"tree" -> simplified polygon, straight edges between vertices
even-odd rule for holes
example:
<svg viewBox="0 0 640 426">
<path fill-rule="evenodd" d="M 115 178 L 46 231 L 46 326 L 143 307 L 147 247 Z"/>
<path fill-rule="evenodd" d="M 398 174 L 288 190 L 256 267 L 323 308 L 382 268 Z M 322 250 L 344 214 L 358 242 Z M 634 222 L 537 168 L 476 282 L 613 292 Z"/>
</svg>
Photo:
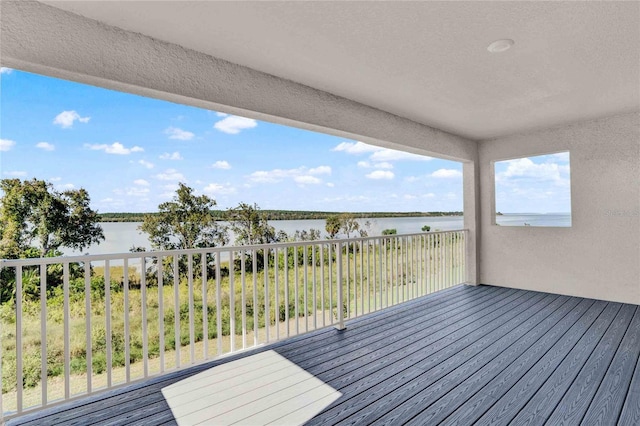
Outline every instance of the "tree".
<svg viewBox="0 0 640 426">
<path fill-rule="evenodd" d="M 343 231 L 347 238 L 350 238 L 352 233 L 356 233 L 360 228 L 360 225 L 353 214 L 345 213 L 340 216 L 341 228 L 342 232 Z"/>
<path fill-rule="evenodd" d="M 274 227 L 268 224 L 267 215 L 258 208 L 257 204 L 251 205 L 244 203 L 240 203 L 237 208 L 227 210 L 227 219 L 230 224 L 230 228 L 235 235 L 235 244 L 240 245 L 268 244 L 278 242 L 278 236 Z"/>
<path fill-rule="evenodd" d="M 325 228 L 328 234 L 328 239 L 335 239 L 337 235 L 340 231 L 342 224 L 340 215 L 335 214 L 327 216 Z"/>
<path fill-rule="evenodd" d="M 26 250 L 34 244 L 42 257 L 63 247 L 81 250 L 104 239 L 103 231 L 99 224 L 98 213 L 90 208 L 90 198 L 86 189 L 70 190 L 62 192 L 56 191 L 50 183 L 35 179 L 22 181 L 18 179 L 5 179 L 0 181 L 0 189 L 3 193 L 0 203 L 0 257 L 5 258 L 22 257 Z"/>
<path fill-rule="evenodd" d="M 193 189 L 180 182 L 176 194 L 172 200 L 158 205 L 158 214 L 146 214 L 138 229 L 149 235 L 149 241 L 154 249 L 166 250 L 200 248 L 213 247 L 226 244 L 228 240 L 227 229 L 219 225 L 211 209 L 216 205 L 216 201 L 205 195 L 197 196 L 193 193 Z"/>
<path fill-rule="evenodd" d="M 308 230 L 296 230 L 292 237 L 292 241 L 315 241 L 321 239 L 321 231 L 318 229 L 311 228 Z"/>
<path fill-rule="evenodd" d="M 235 245 L 247 245 L 268 244 L 277 242 L 281 240 L 286 241 L 288 235 L 281 231 L 276 234 L 275 228 L 268 223 L 267 214 L 261 211 L 257 204 L 251 205 L 245 203 L 240 203 L 236 208 L 227 210 L 227 218 L 230 228 L 235 235 Z M 255 250 L 256 267 L 259 271 L 264 269 L 264 249 Z M 244 253 L 244 262 L 245 270 L 250 271 L 253 269 L 253 254 Z M 235 260 L 235 267 L 239 269 L 242 261 L 238 255 Z"/>
</svg>

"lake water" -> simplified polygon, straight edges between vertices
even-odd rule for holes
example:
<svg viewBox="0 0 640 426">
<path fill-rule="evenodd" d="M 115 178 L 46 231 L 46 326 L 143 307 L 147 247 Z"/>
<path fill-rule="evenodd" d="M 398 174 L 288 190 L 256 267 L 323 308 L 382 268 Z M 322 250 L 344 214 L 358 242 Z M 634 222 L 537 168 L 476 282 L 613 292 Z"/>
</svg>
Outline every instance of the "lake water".
<svg viewBox="0 0 640 426">
<path fill-rule="evenodd" d="M 67 255 L 74 255 L 86 253 L 93 254 L 121 253 L 128 252 L 133 245 L 151 249 L 147 236 L 138 230 L 139 222 L 105 222 L 101 224 L 106 239 L 98 245 L 94 245 L 80 252 L 68 250 L 63 251 Z M 362 227 L 366 221 L 370 222 L 367 234 L 374 236 L 380 235 L 384 229 L 396 229 L 398 234 L 419 233 L 424 225 L 429 225 L 432 231 L 439 230 L 443 231 L 463 229 L 463 216 L 448 216 L 446 217 L 408 217 L 392 218 L 358 219 Z M 497 217 L 497 222 L 503 226 L 522 226 L 526 223 L 532 226 L 571 226 L 571 216 L 566 214 L 524 215 L 506 214 Z M 281 230 L 291 235 L 297 230 L 319 229 L 324 237 L 325 233 L 325 220 L 277 220 L 269 222 L 277 231 Z M 233 242 L 233 235 L 229 237 Z"/>
</svg>

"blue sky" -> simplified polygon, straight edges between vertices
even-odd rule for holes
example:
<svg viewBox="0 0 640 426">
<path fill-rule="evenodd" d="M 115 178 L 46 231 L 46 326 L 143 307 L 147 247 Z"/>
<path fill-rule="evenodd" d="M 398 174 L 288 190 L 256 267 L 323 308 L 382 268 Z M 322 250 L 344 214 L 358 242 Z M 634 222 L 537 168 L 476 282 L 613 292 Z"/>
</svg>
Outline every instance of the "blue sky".
<svg viewBox="0 0 640 426">
<path fill-rule="evenodd" d="M 570 152 L 562 152 L 553 154 L 514 159 L 495 163 L 496 195 L 496 212 L 527 213 L 571 213 L 570 184 Z"/>
<path fill-rule="evenodd" d="M 155 211 L 159 203 L 169 200 L 180 181 L 216 199 L 219 209 L 235 207 L 239 202 L 256 203 L 263 209 L 289 209 L 343 211 L 462 211 L 462 163 L 426 157 L 375 147 L 356 141 L 138 96 L 3 68 L 1 75 L 0 114 L 0 169 L 2 178 L 41 179 L 49 181 L 59 190 L 83 187 L 89 191 L 92 207 L 102 212 L 136 212 Z M 547 205 L 538 199 L 536 212 Z M 519 179 L 523 176 L 504 175 L 504 179 Z"/>
</svg>

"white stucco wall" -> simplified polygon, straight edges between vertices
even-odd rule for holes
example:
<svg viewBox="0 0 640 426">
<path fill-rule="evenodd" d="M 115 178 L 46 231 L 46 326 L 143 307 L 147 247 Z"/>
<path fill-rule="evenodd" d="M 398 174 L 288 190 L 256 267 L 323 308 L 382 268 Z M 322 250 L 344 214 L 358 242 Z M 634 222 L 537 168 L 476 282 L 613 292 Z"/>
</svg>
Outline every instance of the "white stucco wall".
<svg viewBox="0 0 640 426">
<path fill-rule="evenodd" d="M 486 284 L 640 304 L 640 114 L 633 113 L 580 123 L 568 126 L 481 142 L 479 146 L 480 181 L 481 189 L 480 281 Z M 493 161 L 570 150 L 572 228 L 510 227 L 492 225 L 494 201 Z"/>
</svg>

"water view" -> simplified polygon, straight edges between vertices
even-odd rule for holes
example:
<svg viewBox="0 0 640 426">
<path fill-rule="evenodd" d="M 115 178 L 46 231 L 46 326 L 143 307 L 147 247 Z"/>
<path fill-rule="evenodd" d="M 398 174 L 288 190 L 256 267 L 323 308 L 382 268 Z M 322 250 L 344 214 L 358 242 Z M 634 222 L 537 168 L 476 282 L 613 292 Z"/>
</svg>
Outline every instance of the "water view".
<svg viewBox="0 0 640 426">
<path fill-rule="evenodd" d="M 445 231 L 463 229 L 463 216 L 445 216 L 443 217 L 396 217 L 368 219 L 357 219 L 361 226 L 368 231 L 369 236 L 381 235 L 382 231 L 386 229 L 396 229 L 398 234 L 419 233 L 424 225 L 430 226 L 432 231 L 440 230 Z M 151 249 L 148 238 L 138 230 L 140 222 L 105 222 L 100 224 L 104 229 L 105 240 L 98 245 L 93 245 L 82 252 L 65 250 L 65 255 L 118 253 L 127 252 L 133 246 Z M 571 226 L 571 214 L 505 214 L 496 217 L 497 223 L 502 226 L 545 226 L 564 227 Z M 325 220 L 276 220 L 268 222 L 278 231 L 282 230 L 291 235 L 297 230 L 319 229 L 324 237 L 325 233 Z M 230 241 L 233 242 L 234 236 L 230 233 Z M 364 226 L 368 220 L 369 228 Z"/>
</svg>

